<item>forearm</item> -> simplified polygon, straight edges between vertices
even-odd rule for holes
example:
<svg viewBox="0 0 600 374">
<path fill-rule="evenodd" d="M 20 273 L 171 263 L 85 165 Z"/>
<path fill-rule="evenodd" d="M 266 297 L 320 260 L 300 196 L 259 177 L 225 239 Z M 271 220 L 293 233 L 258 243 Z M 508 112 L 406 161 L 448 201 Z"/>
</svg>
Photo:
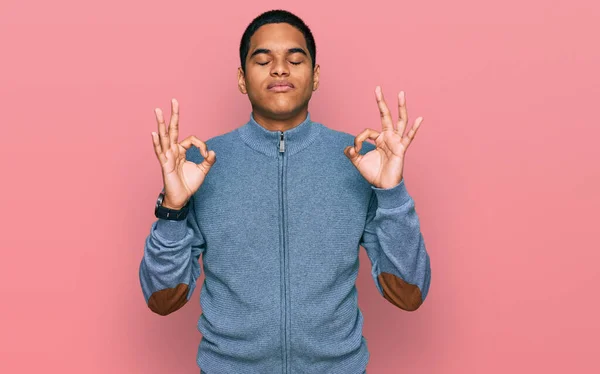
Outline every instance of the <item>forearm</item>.
<svg viewBox="0 0 600 374">
<path fill-rule="evenodd" d="M 157 220 L 152 225 L 150 234 L 146 238 L 143 258 L 140 264 L 139 271 L 140 284 L 148 307 L 154 312 L 161 315 L 167 315 L 182 307 L 188 300 L 194 288 L 200 272 L 198 258 L 200 253 L 198 237 L 187 221 L 185 220 L 179 221 Z"/>
<path fill-rule="evenodd" d="M 371 221 L 367 226 L 365 235 L 366 245 L 369 246 L 374 263 L 377 287 L 382 295 L 389 301 L 400 308 L 406 310 L 416 310 L 424 301 L 428 293 L 431 275 L 430 260 L 420 228 L 420 223 L 415 208 L 414 200 L 409 196 L 403 179 L 399 184 L 392 188 L 384 189 L 373 187 L 377 202 L 375 213 Z"/>
</svg>

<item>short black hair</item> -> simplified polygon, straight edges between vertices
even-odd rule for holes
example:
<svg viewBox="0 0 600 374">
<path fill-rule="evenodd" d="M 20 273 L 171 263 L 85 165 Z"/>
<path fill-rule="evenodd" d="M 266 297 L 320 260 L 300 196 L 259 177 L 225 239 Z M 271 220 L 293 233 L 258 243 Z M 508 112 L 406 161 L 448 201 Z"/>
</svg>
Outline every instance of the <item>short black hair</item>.
<svg viewBox="0 0 600 374">
<path fill-rule="evenodd" d="M 286 23 L 296 28 L 303 34 L 312 62 L 313 69 L 316 62 L 316 45 L 311 31 L 302 19 L 288 11 L 279 9 L 267 11 L 259 15 L 248 25 L 242 36 L 239 49 L 241 68 L 245 73 L 245 62 L 250 46 L 250 39 L 259 28 L 264 25 L 274 23 Z"/>
</svg>

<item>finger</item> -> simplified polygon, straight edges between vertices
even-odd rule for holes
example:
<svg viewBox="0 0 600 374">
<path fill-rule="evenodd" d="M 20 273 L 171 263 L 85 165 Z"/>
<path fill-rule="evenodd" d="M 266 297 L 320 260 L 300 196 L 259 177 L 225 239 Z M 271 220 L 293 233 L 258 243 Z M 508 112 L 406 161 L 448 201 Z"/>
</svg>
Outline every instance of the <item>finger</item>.
<svg viewBox="0 0 600 374">
<path fill-rule="evenodd" d="M 376 98 L 380 113 L 382 126 L 382 131 L 391 130 L 393 131 L 394 129 L 392 118 L 389 110 L 386 103 L 380 86 L 376 86 Z"/>
<path fill-rule="evenodd" d="M 363 156 L 358 152 L 356 152 L 355 148 L 351 146 L 347 146 L 344 150 L 345 155 L 346 155 L 355 166 L 359 166 L 358 165 Z"/>
<path fill-rule="evenodd" d="M 203 162 L 196 166 L 205 172 L 205 174 L 207 173 L 211 166 L 215 163 L 216 159 L 216 153 L 212 150 L 207 153 L 208 156 L 204 158 Z"/>
<path fill-rule="evenodd" d="M 179 144 L 185 148 L 186 150 L 189 149 L 192 144 L 199 148 L 202 155 L 205 159 L 207 156 L 207 147 L 205 143 L 194 135 L 190 135 L 182 141 Z"/>
<path fill-rule="evenodd" d="M 423 120 L 423 117 L 418 117 L 415 121 L 413 125 L 407 135 L 408 140 L 406 144 L 407 145 L 409 145 L 411 143 L 415 136 L 417 132 L 420 127 Z"/>
<path fill-rule="evenodd" d="M 398 96 L 398 108 L 399 118 L 398 122 L 397 129 L 396 131 L 402 136 L 403 136 L 408 120 L 406 103 L 405 92 L 401 90 Z"/>
<path fill-rule="evenodd" d="M 206 143 L 201 140 L 192 134 L 191 136 L 189 136 L 181 142 L 179 144 L 187 150 L 192 144 L 196 146 L 200 149 L 201 154 L 203 155 L 204 159 L 200 164 L 195 165 L 205 173 L 206 175 L 211 166 L 215 163 L 216 159 L 216 154 L 213 150 L 207 151 Z"/>
<path fill-rule="evenodd" d="M 152 132 L 152 137 L 154 148 L 155 153 L 161 165 L 167 162 L 167 158 L 166 157 L 162 151 L 158 135 L 156 132 Z"/>
<path fill-rule="evenodd" d="M 364 130 L 359 134 L 355 137 L 354 142 L 356 152 L 360 151 L 362 147 L 362 143 L 368 138 L 374 140 L 381 134 L 373 129 L 367 128 Z"/>
<path fill-rule="evenodd" d="M 171 144 L 176 144 L 178 139 L 179 121 L 179 105 L 177 101 L 173 98 L 171 101 L 171 115 L 169 127 L 169 135 Z"/>
<path fill-rule="evenodd" d="M 166 127 L 161 109 L 156 107 L 155 112 L 156 116 L 158 125 L 158 133 L 162 150 L 162 152 L 166 153 L 166 152 L 170 147 L 170 141 L 168 135 L 166 131 Z"/>
</svg>

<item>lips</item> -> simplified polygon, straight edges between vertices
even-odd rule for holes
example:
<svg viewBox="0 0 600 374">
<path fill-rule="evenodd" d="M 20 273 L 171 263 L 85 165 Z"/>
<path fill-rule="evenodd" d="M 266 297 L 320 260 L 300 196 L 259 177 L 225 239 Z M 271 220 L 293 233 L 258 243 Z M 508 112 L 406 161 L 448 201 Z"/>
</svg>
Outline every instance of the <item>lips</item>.
<svg viewBox="0 0 600 374">
<path fill-rule="evenodd" d="M 277 81 L 270 83 L 267 88 L 267 89 L 272 90 L 270 89 L 277 90 L 286 90 L 294 88 L 294 85 L 291 83 L 287 81 Z"/>
</svg>

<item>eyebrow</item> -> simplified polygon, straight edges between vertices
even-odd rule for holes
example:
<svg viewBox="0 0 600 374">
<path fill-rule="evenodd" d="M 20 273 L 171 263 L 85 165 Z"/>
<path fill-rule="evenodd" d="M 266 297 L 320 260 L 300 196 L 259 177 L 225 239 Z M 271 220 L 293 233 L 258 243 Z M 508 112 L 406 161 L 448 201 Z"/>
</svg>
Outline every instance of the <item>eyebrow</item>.
<svg viewBox="0 0 600 374">
<path fill-rule="evenodd" d="M 251 58 L 258 54 L 262 53 L 267 54 L 271 53 L 271 50 L 263 48 L 258 48 L 251 54 L 249 58 Z M 305 50 L 301 48 L 291 48 L 287 50 L 288 54 L 297 53 L 301 53 L 305 55 L 306 56 L 308 56 Z"/>
</svg>

